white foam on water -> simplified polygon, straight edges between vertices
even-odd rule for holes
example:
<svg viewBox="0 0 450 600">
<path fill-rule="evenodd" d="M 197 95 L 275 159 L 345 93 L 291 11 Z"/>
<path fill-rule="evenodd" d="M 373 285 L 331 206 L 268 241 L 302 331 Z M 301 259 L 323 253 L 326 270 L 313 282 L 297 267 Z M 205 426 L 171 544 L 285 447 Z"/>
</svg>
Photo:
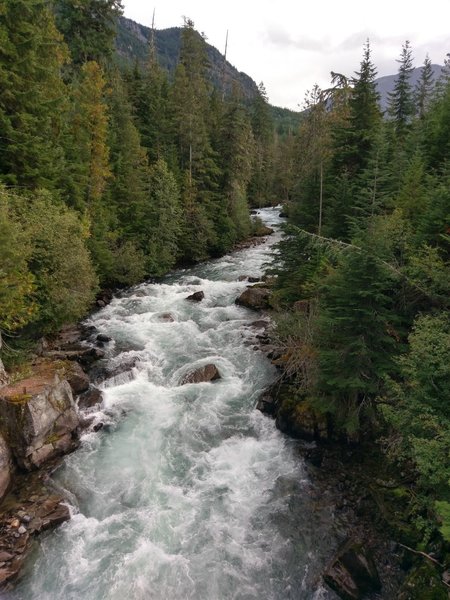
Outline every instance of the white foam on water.
<svg viewBox="0 0 450 600">
<path fill-rule="evenodd" d="M 319 587 L 313 567 L 320 554 L 316 547 L 328 543 L 330 524 L 323 534 L 324 542 L 317 540 L 317 519 L 323 526 L 324 514 L 316 518 L 308 497 L 308 482 L 293 443 L 277 431 L 273 421 L 253 409 L 259 395 L 274 378 L 275 370 L 261 352 L 255 352 L 246 343 L 254 334 L 247 325 L 259 317 L 233 303 L 248 284 L 237 280 L 240 275 L 260 276 L 277 233 L 268 244 L 245 250 L 191 269 L 174 272 L 162 284 L 141 284 L 93 316 L 90 322 L 115 341 L 108 345 L 109 367 L 132 364 L 129 370 L 103 382 L 104 402 L 94 413 L 96 423 L 105 423 L 102 432 L 83 435 L 81 448 L 66 459 L 55 478 L 78 499 L 79 511 L 68 523 L 40 539 L 39 546 L 16 590 L 7 597 L 13 600 L 143 600 L 153 599 L 194 600 L 316 598 L 333 598 L 332 594 Z M 218 382 L 178 385 L 186 372 L 213 362 L 222 376 Z M 272 225 L 279 221 L 275 209 L 261 210 L 261 216 Z M 187 301 L 185 297 L 202 289 L 206 299 L 198 303 Z M 169 313 L 172 320 L 161 320 Z"/>
</svg>

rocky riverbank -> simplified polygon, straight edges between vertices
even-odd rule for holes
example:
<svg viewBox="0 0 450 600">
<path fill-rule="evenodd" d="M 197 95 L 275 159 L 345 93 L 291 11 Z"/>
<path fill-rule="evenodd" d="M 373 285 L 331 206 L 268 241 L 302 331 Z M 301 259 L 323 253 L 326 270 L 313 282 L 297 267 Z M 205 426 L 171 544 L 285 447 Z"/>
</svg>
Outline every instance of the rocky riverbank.
<svg viewBox="0 0 450 600">
<path fill-rule="evenodd" d="M 305 399 L 299 398 L 296 388 L 284 371 L 285 360 L 269 325 L 259 340 L 262 350 L 269 351 L 268 355 L 279 370 L 279 378 L 259 399 L 257 409 L 275 419 L 278 429 L 299 441 L 299 452 L 305 460 L 312 479 L 323 488 L 324 493 L 334 498 L 336 523 L 342 540 L 341 546 L 331 555 L 329 564 L 323 575 L 324 582 L 345 600 L 361 600 L 365 598 L 378 598 L 384 600 L 448 600 L 449 559 L 442 541 L 436 538 L 432 553 L 428 554 L 415 550 L 420 540 L 411 520 L 411 500 L 414 494 L 414 472 L 399 472 L 398 466 L 390 463 L 376 438 L 368 432 L 367 436 L 342 436 L 335 430 L 332 417 L 318 413 Z"/>
<path fill-rule="evenodd" d="M 35 536 L 62 523 L 70 518 L 67 493 L 56 487 L 51 478 L 52 473 L 58 466 L 63 456 L 78 448 L 80 435 L 84 429 L 97 426 L 89 418 L 88 409 L 102 400 L 101 392 L 92 384 L 88 373 L 105 354 L 101 347 L 106 341 L 94 331 L 78 326 L 64 328 L 54 339 L 41 341 L 31 362 L 12 381 L 5 371 L 0 392 L 0 586 L 4 587 L 10 585 L 18 575 Z"/>
</svg>

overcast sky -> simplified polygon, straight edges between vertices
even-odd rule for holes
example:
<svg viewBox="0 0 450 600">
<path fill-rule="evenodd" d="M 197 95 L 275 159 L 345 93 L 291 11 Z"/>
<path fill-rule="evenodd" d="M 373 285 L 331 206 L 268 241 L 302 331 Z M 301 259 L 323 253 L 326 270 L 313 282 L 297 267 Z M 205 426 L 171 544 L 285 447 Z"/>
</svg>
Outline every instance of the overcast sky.
<svg viewBox="0 0 450 600">
<path fill-rule="evenodd" d="M 156 12 L 155 26 L 159 29 L 182 25 L 184 15 L 193 20 L 197 29 L 205 33 L 209 43 L 223 52 L 227 28 L 229 32 L 228 59 L 235 67 L 251 76 L 257 83 L 264 81 L 271 104 L 296 109 L 302 104 L 305 92 L 316 83 L 327 88 L 331 70 L 350 75 L 358 69 L 365 40 L 370 39 L 379 76 L 395 73 L 402 43 L 409 38 L 413 48 L 416 67 L 421 65 L 427 52 L 434 63 L 442 64 L 446 53 L 450 51 L 450 0 L 430 0 L 423 2 L 416 0 L 283 0 L 225 0 L 221 2 L 210 0 L 123 0 L 125 16 L 150 27 L 154 8 Z"/>
</svg>

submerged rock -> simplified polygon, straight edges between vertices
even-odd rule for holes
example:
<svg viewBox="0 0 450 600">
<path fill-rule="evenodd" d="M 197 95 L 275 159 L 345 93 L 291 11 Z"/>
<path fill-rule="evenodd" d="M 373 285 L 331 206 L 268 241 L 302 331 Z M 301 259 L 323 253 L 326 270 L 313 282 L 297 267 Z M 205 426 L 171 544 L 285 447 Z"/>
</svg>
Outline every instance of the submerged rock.
<svg viewBox="0 0 450 600">
<path fill-rule="evenodd" d="M 170 313 L 166 312 L 167 313 L 163 313 L 159 316 L 159 320 L 163 322 L 175 322 L 175 320 L 174 316 Z"/>
<path fill-rule="evenodd" d="M 269 304 L 270 290 L 264 287 L 249 287 L 236 299 L 235 303 L 237 304 L 253 310 L 260 310 L 264 309 L 269 308 Z"/>
<path fill-rule="evenodd" d="M 338 550 L 335 556 L 326 570 L 323 577 L 328 586 L 334 590 L 342 600 L 361 600 L 368 593 L 381 590 L 381 583 L 376 566 L 369 550 L 360 544 L 356 543 L 352 540 L 347 540 Z"/>
<path fill-rule="evenodd" d="M 195 383 L 215 381 L 221 378 L 221 376 L 217 368 L 214 364 L 208 364 L 195 370 L 190 372 L 181 379 L 180 385 L 191 383 Z"/>
<path fill-rule="evenodd" d="M 203 291 L 197 291 L 186 298 L 186 300 L 188 300 L 198 302 L 202 301 L 204 299 L 205 295 Z"/>
</svg>

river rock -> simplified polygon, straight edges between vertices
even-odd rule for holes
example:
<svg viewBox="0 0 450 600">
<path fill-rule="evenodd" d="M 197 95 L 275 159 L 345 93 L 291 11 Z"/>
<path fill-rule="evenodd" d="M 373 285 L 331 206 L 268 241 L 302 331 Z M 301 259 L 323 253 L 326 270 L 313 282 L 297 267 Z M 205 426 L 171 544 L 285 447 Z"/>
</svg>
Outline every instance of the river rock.
<svg viewBox="0 0 450 600">
<path fill-rule="evenodd" d="M 181 379 L 180 385 L 191 383 L 209 382 L 217 380 L 221 378 L 220 374 L 217 368 L 214 364 L 208 364 L 195 370 L 190 372 Z"/>
<path fill-rule="evenodd" d="M 261 281 L 261 279 L 260 277 L 244 275 L 242 275 L 238 277 L 238 281 L 242 282 L 243 281 L 247 281 L 250 283 L 256 283 Z"/>
<path fill-rule="evenodd" d="M 199 291 L 195 292 L 186 298 L 186 300 L 188 300 L 198 302 L 202 301 L 204 299 L 205 295 L 203 291 Z"/>
<path fill-rule="evenodd" d="M 249 287 L 236 299 L 235 303 L 237 304 L 253 310 L 260 310 L 264 309 L 269 308 L 269 302 L 270 292 L 268 288 L 260 287 Z"/>
<path fill-rule="evenodd" d="M 103 351 L 97 348 L 81 347 L 82 348 L 71 350 L 53 350 L 45 352 L 43 356 L 52 360 L 59 361 L 76 361 L 85 367 L 89 367 L 98 360 L 104 358 L 105 354 Z"/>
<path fill-rule="evenodd" d="M 33 470 L 55 456 L 69 452 L 77 446 L 76 433 L 79 422 L 70 385 L 61 375 L 54 365 L 46 363 L 35 367 L 33 376 L 0 390 L 0 419 L 2 432 L 19 466 L 27 470 Z"/>
<path fill-rule="evenodd" d="M 100 404 L 103 400 L 103 394 L 98 388 L 91 386 L 88 390 L 79 396 L 77 402 L 79 408 L 83 409 L 90 408 L 98 404 Z"/>
<path fill-rule="evenodd" d="M 276 403 L 274 398 L 272 395 L 265 393 L 259 399 L 255 408 L 265 414 L 273 415 L 275 412 Z"/>
<path fill-rule="evenodd" d="M 381 584 L 377 569 L 371 554 L 369 550 L 360 544 L 356 543 L 352 540 L 348 540 L 339 548 L 325 572 L 323 577 L 326 584 L 338 594 L 338 596 L 344 600 L 361 600 L 368 593 L 381 590 Z"/>
<path fill-rule="evenodd" d="M 78 395 L 84 392 L 89 389 L 90 379 L 79 364 L 73 361 L 68 368 L 66 373 L 66 377 L 69 384 L 72 390 L 73 394 Z"/>
<path fill-rule="evenodd" d="M 175 320 L 174 316 L 170 313 L 166 312 L 167 313 L 163 313 L 159 316 L 159 320 L 163 322 L 169 322 L 167 323 L 175 322 Z"/>
<path fill-rule="evenodd" d="M 104 334 L 98 334 L 96 337 L 96 341 L 102 343 L 108 343 L 112 341 L 112 338 Z"/>
<path fill-rule="evenodd" d="M 9 448 L 5 440 L 0 433 L 0 500 L 4 497 L 10 485 L 13 466 L 12 467 L 11 453 Z"/>
</svg>

